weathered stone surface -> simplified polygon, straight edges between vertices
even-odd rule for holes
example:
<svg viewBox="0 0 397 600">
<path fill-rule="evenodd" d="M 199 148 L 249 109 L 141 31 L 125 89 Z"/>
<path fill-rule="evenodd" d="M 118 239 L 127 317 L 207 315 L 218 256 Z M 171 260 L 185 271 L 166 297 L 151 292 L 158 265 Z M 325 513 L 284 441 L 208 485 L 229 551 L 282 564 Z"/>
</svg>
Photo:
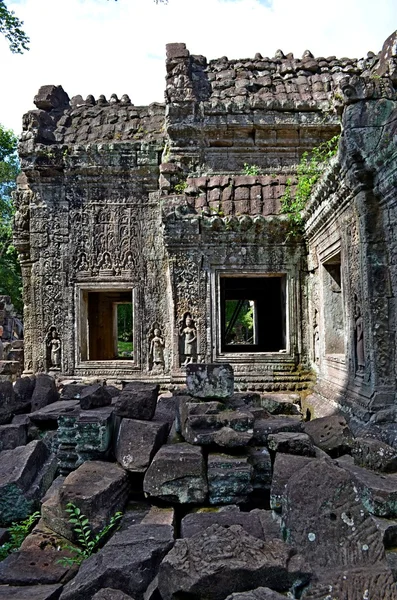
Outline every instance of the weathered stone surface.
<svg viewBox="0 0 397 600">
<path fill-rule="evenodd" d="M 9 423 L 12 417 L 14 405 L 15 405 L 15 396 L 13 387 L 11 381 L 0 381 L 0 424 L 4 424 Z"/>
<path fill-rule="evenodd" d="M 51 455 L 44 442 L 38 440 L 11 450 L 6 450 L 0 453 L 0 524 L 8 524 L 15 520 L 23 519 L 33 512 L 39 500 L 50 486 L 55 475 L 56 465 L 55 457 Z"/>
<path fill-rule="evenodd" d="M 0 600 L 58 600 L 60 596 L 63 586 L 61 585 L 45 585 L 23 586 L 16 586 L 0 585 Z"/>
<path fill-rule="evenodd" d="M 83 410 L 89 410 L 111 405 L 112 396 L 108 392 L 105 387 L 99 384 L 94 384 L 96 385 L 89 386 L 80 392 L 80 405 Z"/>
<path fill-rule="evenodd" d="M 68 415 L 69 413 L 78 414 L 80 408 L 78 400 L 60 400 L 48 405 L 44 406 L 33 412 L 29 413 L 29 419 L 34 423 L 41 425 L 53 423 L 54 424 L 56 423 L 61 415 Z"/>
<path fill-rule="evenodd" d="M 31 412 L 34 412 L 43 407 L 55 402 L 59 399 L 59 394 L 56 388 L 55 382 L 53 378 L 48 375 L 44 373 L 39 373 L 36 378 L 36 382 L 32 396 L 31 401 Z"/>
<path fill-rule="evenodd" d="M 275 452 L 282 452 L 282 453 L 299 455 L 313 457 L 315 456 L 315 450 L 312 442 L 310 438 L 307 434 L 298 432 L 282 432 L 274 434 L 269 434 L 268 439 L 268 445 L 269 449 Z"/>
<path fill-rule="evenodd" d="M 271 484 L 270 497 L 270 505 L 273 510 L 280 511 L 282 508 L 285 497 L 285 493 L 286 485 L 290 477 L 315 459 L 296 455 L 277 453 L 276 456 L 273 468 L 273 476 Z"/>
<path fill-rule="evenodd" d="M 261 396 L 261 406 L 266 409 L 270 413 L 276 415 L 282 414 L 293 415 L 300 415 L 300 409 L 297 403 L 300 399 L 298 394 L 272 394 L 266 393 Z"/>
<path fill-rule="evenodd" d="M 12 449 L 18 446 L 24 446 L 27 442 L 27 426 L 23 424 L 10 424 L 6 425 L 0 425 L 0 451 Z"/>
<path fill-rule="evenodd" d="M 79 600 L 90 597 L 102 588 L 110 587 L 122 591 L 137 600 L 143 600 L 143 594 L 157 572 L 160 562 L 173 545 L 173 529 L 166 525 L 131 525 L 128 529 L 117 532 L 101 550 L 83 563 L 76 577 L 66 585 L 61 596 L 61 600 Z"/>
<path fill-rule="evenodd" d="M 117 460 L 124 469 L 135 472 L 145 472 L 149 466 L 155 454 L 161 446 L 166 440 L 169 429 L 168 423 L 153 421 L 142 421 L 125 418 L 121 421 L 115 445 L 115 455 Z"/>
<path fill-rule="evenodd" d="M 313 600 L 324 600 L 330 597 L 335 599 L 362 600 L 363 598 L 385 600 L 396 600 L 397 597 L 391 569 L 387 567 L 368 567 L 364 568 L 355 568 L 343 570 L 331 571 L 321 575 L 302 594 L 302 598 Z"/>
<path fill-rule="evenodd" d="M 202 450 L 187 443 L 162 446 L 156 454 L 144 477 L 143 489 L 146 495 L 161 499 L 169 502 L 182 503 L 204 503 L 208 493 L 208 487 Z"/>
<path fill-rule="evenodd" d="M 340 415 L 331 415 L 310 421 L 304 424 L 304 430 L 311 438 L 314 444 L 326 452 L 333 457 L 337 457 L 349 452 L 352 444 L 352 438 L 351 433 L 344 417 Z"/>
<path fill-rule="evenodd" d="M 299 432 L 303 430 L 303 424 L 299 416 L 277 416 L 263 419 L 257 419 L 254 424 L 254 442 L 259 445 L 262 444 L 267 444 L 269 434 L 272 434 L 282 432 Z"/>
<path fill-rule="evenodd" d="M 207 470 L 209 497 L 210 504 L 239 504 L 247 501 L 249 495 L 253 490 L 251 479 L 252 477 L 252 468 L 245 456 L 230 456 L 223 454 L 214 454 L 210 453 L 208 457 Z"/>
<path fill-rule="evenodd" d="M 22 377 L 17 379 L 14 385 L 14 390 L 16 402 L 21 405 L 26 407 L 26 411 L 25 409 L 24 412 L 29 412 L 30 408 L 30 404 L 36 383 L 36 377 Z"/>
<path fill-rule="evenodd" d="M 349 472 L 356 485 L 358 494 L 363 504 L 370 513 L 376 516 L 393 518 L 397 518 L 397 474 L 380 474 L 354 465 L 352 458 L 348 456 L 338 459 L 338 464 Z"/>
<path fill-rule="evenodd" d="M 351 453 L 354 459 L 356 465 L 372 470 L 384 472 L 397 472 L 397 450 L 394 448 L 378 440 L 370 438 L 362 438 L 358 437 L 353 440 Z"/>
<path fill-rule="evenodd" d="M 282 600 L 286 597 L 268 588 L 261 587 L 245 592 L 232 594 L 225 599 L 228 600 Z"/>
<path fill-rule="evenodd" d="M 82 391 L 86 388 L 85 384 L 70 383 L 65 385 L 60 388 L 60 400 L 79 400 Z"/>
<path fill-rule="evenodd" d="M 129 484 L 127 474 L 118 464 L 96 461 L 90 461 L 83 464 L 77 469 L 68 475 L 61 484 L 47 500 L 42 504 L 42 517 L 45 524 L 55 532 L 68 539 L 73 540 L 74 536 L 69 520 L 69 516 L 65 511 L 66 506 L 69 502 L 77 506 L 88 519 L 92 528 L 95 533 L 99 532 L 109 521 L 111 517 L 115 512 L 123 510 L 129 494 Z"/>
<path fill-rule="evenodd" d="M 210 597 L 214 600 L 223 600 L 231 593 L 250 589 L 254 580 L 257 586 L 268 586 L 279 591 L 287 591 L 296 579 L 308 580 L 309 574 L 307 568 L 292 549 L 279 540 L 263 541 L 249 535 L 240 525 L 233 525 L 227 528 L 217 525 L 213 525 L 203 532 L 190 538 L 176 540 L 174 547 L 164 559 L 159 569 L 158 586 L 163 600 L 172 600 L 180 597 L 191 598 L 196 597 L 201 598 Z"/>
<path fill-rule="evenodd" d="M 234 387 L 234 375 L 233 368 L 228 364 L 203 364 L 191 363 L 186 366 L 186 381 L 188 392 L 193 396 L 199 398 L 213 398 L 226 399 L 233 395 Z"/>
<path fill-rule="evenodd" d="M 133 600 L 132 597 L 119 590 L 112 588 L 106 588 L 97 592 L 92 598 L 92 600 Z"/>
<path fill-rule="evenodd" d="M 11 554 L 0 563 L 0 583 L 14 585 L 37 585 L 63 583 L 72 577 L 77 571 L 77 567 L 72 568 L 63 566 L 59 563 L 62 557 L 70 556 L 69 551 L 60 549 L 66 544 L 67 540 L 57 535 L 40 522 L 23 542 L 19 550 Z"/>
<path fill-rule="evenodd" d="M 381 534 L 385 548 L 393 548 L 397 546 L 397 521 L 378 517 L 373 517 L 373 520 Z"/>
<path fill-rule="evenodd" d="M 117 399 L 114 405 L 115 414 L 120 417 L 141 420 L 149 420 L 153 419 L 156 409 L 157 401 L 159 390 L 159 385 L 155 384 L 138 382 L 131 382 L 124 387 Z"/>
<path fill-rule="evenodd" d="M 252 480 L 253 488 L 257 490 L 266 490 L 270 489 L 272 478 L 272 463 L 269 451 L 266 447 L 250 447 L 252 448 L 247 448 L 248 460 L 253 469 Z"/>
<path fill-rule="evenodd" d="M 61 86 L 45 85 L 39 88 L 38 94 L 34 97 L 34 102 L 37 108 L 47 111 L 51 111 L 53 109 L 59 109 L 65 107 L 69 105 L 69 98 L 68 96 Z"/>
</svg>

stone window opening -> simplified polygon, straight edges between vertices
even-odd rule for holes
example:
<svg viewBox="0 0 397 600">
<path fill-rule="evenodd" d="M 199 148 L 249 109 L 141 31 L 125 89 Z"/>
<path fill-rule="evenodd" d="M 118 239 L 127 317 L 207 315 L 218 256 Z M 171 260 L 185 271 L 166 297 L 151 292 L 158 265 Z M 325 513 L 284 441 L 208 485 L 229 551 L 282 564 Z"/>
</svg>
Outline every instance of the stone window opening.
<svg viewBox="0 0 397 600">
<path fill-rule="evenodd" d="M 269 276 L 220 276 L 221 351 L 226 353 L 279 352 L 286 352 L 286 276 L 271 275 Z"/>
<path fill-rule="evenodd" d="M 132 290 L 83 290 L 80 320 L 80 351 L 82 361 L 103 361 L 134 360 L 134 316 Z"/>
</svg>

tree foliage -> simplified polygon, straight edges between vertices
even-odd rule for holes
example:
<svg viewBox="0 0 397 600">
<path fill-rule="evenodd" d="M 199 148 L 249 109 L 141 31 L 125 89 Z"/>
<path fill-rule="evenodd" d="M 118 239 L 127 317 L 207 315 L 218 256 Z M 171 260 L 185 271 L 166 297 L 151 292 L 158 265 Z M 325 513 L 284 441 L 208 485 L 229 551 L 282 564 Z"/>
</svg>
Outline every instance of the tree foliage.
<svg viewBox="0 0 397 600">
<path fill-rule="evenodd" d="M 14 207 L 12 197 L 12 193 L 15 188 L 15 183 L 17 175 L 19 171 L 19 164 L 16 152 L 17 148 L 17 139 L 14 133 L 0 125 L 0 294 L 5 294 L 10 296 L 14 305 L 18 312 L 22 312 L 21 287 L 21 276 L 17 253 L 12 243 L 12 224 L 14 212 Z"/>
<path fill-rule="evenodd" d="M 22 28 L 23 24 L 15 15 L 14 11 L 10 11 L 5 4 L 3 0 L 0 0 L 0 33 L 4 35 L 8 41 L 11 52 L 16 53 L 22 53 L 30 48 L 28 45 L 30 41 L 28 37 Z"/>
</svg>

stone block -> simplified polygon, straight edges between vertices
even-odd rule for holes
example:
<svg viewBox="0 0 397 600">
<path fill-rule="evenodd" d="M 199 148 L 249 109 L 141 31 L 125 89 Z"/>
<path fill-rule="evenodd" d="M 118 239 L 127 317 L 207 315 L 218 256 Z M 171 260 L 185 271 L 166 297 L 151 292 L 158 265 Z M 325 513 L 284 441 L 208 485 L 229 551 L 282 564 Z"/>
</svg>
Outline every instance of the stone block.
<svg viewBox="0 0 397 600">
<path fill-rule="evenodd" d="M 70 383 L 63 386 L 60 390 L 60 400 L 79 400 L 80 398 L 81 392 L 85 390 L 87 386 L 83 384 Z"/>
<path fill-rule="evenodd" d="M 62 415 L 75 414 L 79 414 L 80 408 L 79 400 L 59 400 L 51 404 L 44 406 L 29 414 L 29 418 L 32 422 L 42 426 L 46 424 L 56 424 L 58 420 Z"/>
<path fill-rule="evenodd" d="M 311 438 L 314 444 L 321 449 L 334 458 L 350 452 L 352 444 L 352 436 L 346 421 L 342 415 L 330 415 L 309 421 L 304 424 L 304 430 Z"/>
<path fill-rule="evenodd" d="M 207 472 L 209 492 L 209 500 L 210 504 L 240 504 L 246 502 L 253 489 L 251 478 L 252 478 L 252 468 L 246 456 L 231 456 L 223 454 L 214 454 L 210 453 L 208 457 Z"/>
<path fill-rule="evenodd" d="M 215 398 L 224 399 L 228 398 L 233 394 L 234 388 L 234 375 L 232 366 L 228 364 L 203 364 L 191 363 L 186 366 L 186 381 L 188 392 L 193 396 L 199 398 Z"/>
<path fill-rule="evenodd" d="M 269 434 L 268 439 L 268 448 L 273 451 L 289 454 L 299 455 L 311 457 L 315 457 L 316 453 L 311 439 L 307 434 L 298 432 L 281 432 L 274 434 Z"/>
<path fill-rule="evenodd" d="M 156 409 L 157 401 L 159 390 L 159 385 L 155 384 L 140 382 L 131 382 L 125 386 L 114 404 L 115 415 L 125 418 L 143 420 L 151 420 L 154 416 Z"/>
<path fill-rule="evenodd" d="M 30 406 L 32 397 L 36 383 L 36 377 L 22 377 L 17 379 L 14 385 L 14 390 L 16 402 L 21 405 L 26 406 L 26 412 L 30 412 Z"/>
<path fill-rule="evenodd" d="M 208 493 L 208 487 L 204 460 L 201 448 L 195 447 L 187 443 L 164 445 L 155 456 L 145 475 L 143 486 L 144 491 L 147 496 L 161 499 L 168 502 L 184 504 L 189 503 L 199 504 L 204 502 Z"/>
<path fill-rule="evenodd" d="M 261 396 L 261 406 L 266 409 L 270 413 L 276 415 L 300 415 L 300 410 L 297 404 L 299 400 L 299 394 L 282 394 L 266 393 Z"/>
<path fill-rule="evenodd" d="M 31 401 L 31 411 L 33 412 L 41 408 L 59 400 L 59 394 L 56 388 L 55 382 L 53 378 L 46 374 L 41 373 L 36 376 L 36 382 L 32 396 Z"/>
<path fill-rule="evenodd" d="M 257 419 L 254 424 L 254 442 L 259 445 L 262 444 L 267 444 L 268 436 L 271 434 L 282 432 L 300 432 L 303 428 L 303 424 L 299 416 L 275 416 L 263 419 Z"/>
<path fill-rule="evenodd" d="M 285 488 L 288 481 L 291 476 L 310 463 L 314 459 L 307 457 L 277 453 L 274 463 L 273 470 L 273 475 L 270 494 L 270 507 L 276 511 L 281 511 L 284 503 L 285 503 Z"/>
<path fill-rule="evenodd" d="M 265 587 L 260 587 L 246 592 L 234 593 L 227 597 L 226 600 L 285 600 L 285 596 L 280 594 L 269 588 Z"/>
<path fill-rule="evenodd" d="M 253 470 L 252 479 L 252 485 L 255 490 L 270 490 L 272 479 L 272 463 L 269 451 L 266 447 L 251 447 L 247 448 L 248 460 L 251 465 Z"/>
<path fill-rule="evenodd" d="M 130 595 L 136 600 L 143 600 L 143 595 L 148 586 L 155 576 L 163 558 L 169 551 L 173 544 L 173 529 L 167 525 L 143 525 L 132 525 L 127 529 L 118 531 L 99 552 L 83 562 L 76 577 L 64 587 L 61 600 L 80 600 L 84 598 L 90 598 L 101 589 L 108 587 L 118 590 Z"/>
<path fill-rule="evenodd" d="M 129 485 L 127 473 L 117 464 L 98 461 L 88 461 L 67 476 L 59 486 L 54 488 L 53 493 L 42 505 L 42 518 L 45 525 L 60 535 L 73 541 L 75 535 L 69 522 L 69 516 L 65 511 L 66 505 L 73 502 L 88 519 L 94 533 L 98 533 L 109 521 L 111 517 L 115 512 L 123 510 L 129 495 Z"/>
<path fill-rule="evenodd" d="M 158 587 L 163 600 L 175 600 L 179 598 L 211 598 L 211 600 L 224 600 L 226 596 L 234 592 L 245 591 L 255 582 L 255 586 L 267 585 L 279 591 L 287 591 L 298 579 L 302 582 L 309 581 L 310 572 L 297 554 L 292 561 L 294 550 L 279 540 L 264 541 L 249 535 L 240 525 L 233 525 L 227 528 L 219 525 L 213 525 L 204 531 L 189 538 L 177 539 L 173 548 L 163 560 L 160 566 L 158 578 Z"/>
<path fill-rule="evenodd" d="M 60 583 L 53 585 L 44 585 L 22 586 L 18 586 L 0 585 L 0 600 L 58 600 L 62 591 L 63 587 Z"/>
<path fill-rule="evenodd" d="M 130 595 L 128 595 L 121 591 L 113 588 L 106 588 L 98 591 L 92 598 L 92 600 L 134 600 Z"/>
<path fill-rule="evenodd" d="M 357 437 L 352 442 L 352 449 L 351 453 L 354 459 L 356 465 L 372 470 L 384 472 L 397 472 L 397 450 L 391 446 L 383 442 L 373 438 L 363 438 Z"/>
<path fill-rule="evenodd" d="M 19 446 L 24 446 L 27 442 L 27 425 L 21 424 L 8 424 L 0 426 L 0 451 L 13 449 Z"/>
<path fill-rule="evenodd" d="M 0 381 L 0 424 L 4 424 L 9 423 L 12 417 L 13 413 L 13 408 L 15 405 L 15 396 L 13 386 L 11 381 Z"/>
<path fill-rule="evenodd" d="M 166 440 L 169 430 L 169 426 L 167 422 L 147 421 L 142 421 L 130 419 L 122 419 L 115 444 L 115 455 L 117 460 L 124 469 L 134 472 L 145 472 L 159 448 Z"/>
<path fill-rule="evenodd" d="M 7 525 L 13 521 L 24 519 L 32 513 L 38 505 L 38 502 L 50 486 L 54 477 L 57 463 L 42 440 L 38 440 L 11 450 L 6 450 L 0 453 L 0 524 Z"/>
<path fill-rule="evenodd" d="M 95 384 L 87 387 L 80 392 L 80 405 L 83 410 L 89 410 L 98 408 L 110 405 L 112 400 L 111 396 L 104 386 L 99 384 Z"/>
<path fill-rule="evenodd" d="M 166 44 L 166 56 L 167 60 L 169 60 L 181 58 L 185 58 L 189 56 L 189 52 L 186 48 L 186 45 L 183 43 L 168 43 L 170 44 Z"/>
<path fill-rule="evenodd" d="M 58 109 L 69 106 L 69 98 L 67 94 L 63 89 L 62 86 L 48 85 L 44 85 L 46 86 L 41 86 L 37 94 L 34 98 L 34 102 L 37 108 L 42 110 L 49 111 L 53 109 Z"/>
</svg>

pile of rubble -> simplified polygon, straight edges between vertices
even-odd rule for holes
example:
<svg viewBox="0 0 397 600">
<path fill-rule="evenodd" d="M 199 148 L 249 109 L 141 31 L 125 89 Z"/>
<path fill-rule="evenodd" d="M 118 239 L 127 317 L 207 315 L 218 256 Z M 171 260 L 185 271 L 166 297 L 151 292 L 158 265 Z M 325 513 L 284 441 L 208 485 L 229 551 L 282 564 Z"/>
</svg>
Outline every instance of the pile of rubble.
<svg viewBox="0 0 397 600">
<path fill-rule="evenodd" d="M 332 415 L 306 422 L 302 419 L 298 394 L 233 393 L 233 369 L 228 365 L 187 364 L 187 388 L 176 393 L 159 395 L 157 384 L 132 382 L 120 389 L 98 382 L 93 384 L 65 383 L 58 391 L 52 378 L 43 374 L 0 384 L 0 538 L 0 543 L 7 541 L 7 526 L 39 509 L 42 517 L 20 548 L 0 563 L 0 599 L 15 600 L 200 600 L 274 600 L 278 598 L 333 599 L 396 599 L 397 554 L 392 551 L 397 539 L 397 450 L 376 438 L 352 434 L 343 416 Z M 117 511 L 123 511 L 120 529 L 79 568 L 60 559 L 71 556 L 67 546 L 77 542 L 75 527 L 65 509 L 70 502 L 86 516 L 94 533 L 99 533 Z"/>
</svg>

